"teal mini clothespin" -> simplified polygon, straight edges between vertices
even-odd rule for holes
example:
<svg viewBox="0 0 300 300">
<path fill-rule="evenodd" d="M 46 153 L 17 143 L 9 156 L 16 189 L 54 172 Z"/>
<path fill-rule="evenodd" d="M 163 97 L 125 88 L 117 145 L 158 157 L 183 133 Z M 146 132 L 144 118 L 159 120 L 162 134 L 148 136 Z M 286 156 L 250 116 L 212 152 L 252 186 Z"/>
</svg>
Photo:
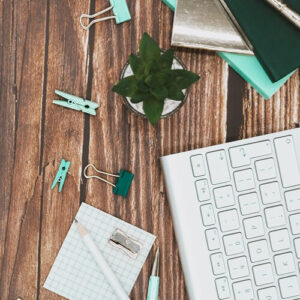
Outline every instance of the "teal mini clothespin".
<svg viewBox="0 0 300 300">
<path fill-rule="evenodd" d="M 97 169 L 96 168 L 93 164 L 88 164 L 84 169 L 83 175 L 84 173 L 85 178 L 89 179 L 90 178 L 96 178 L 109 184 L 114 187 L 113 188 L 113 193 L 121 196 L 126 197 L 128 193 L 132 181 L 134 176 L 133 174 L 127 171 L 121 169 L 120 174 L 118 175 L 113 174 L 101 171 Z M 87 175 L 87 170 L 90 166 L 91 167 L 95 170 L 94 171 L 100 174 L 103 174 L 107 176 L 112 176 L 118 178 L 116 184 L 114 184 L 107 180 L 99 176 L 93 175 Z"/>
<path fill-rule="evenodd" d="M 83 13 L 80 17 L 80 23 L 83 29 L 87 30 L 94 24 L 103 21 L 111 19 L 115 19 L 116 20 L 116 24 L 118 24 L 122 23 L 131 19 L 131 17 L 127 4 L 126 0 L 110 0 L 110 4 L 111 6 L 107 8 L 92 15 L 84 14 Z M 91 22 L 86 26 L 82 23 L 82 19 L 85 18 L 92 19 L 97 17 L 101 15 L 110 10 L 112 10 L 114 15 L 115 16 L 111 16 L 100 18 L 101 19 L 96 19 Z"/>
<path fill-rule="evenodd" d="M 70 161 L 65 161 L 63 158 L 62 160 L 54 180 L 52 184 L 51 189 L 53 189 L 59 181 L 59 191 L 60 193 L 63 187 L 68 170 L 70 166 Z"/>
<path fill-rule="evenodd" d="M 53 100 L 53 103 L 61 106 L 79 111 L 92 115 L 96 116 L 96 110 L 99 106 L 99 104 L 88 100 L 84 100 L 84 99 L 55 89 L 55 93 L 60 96 L 66 99 L 67 99 L 67 101 L 57 100 Z"/>
</svg>

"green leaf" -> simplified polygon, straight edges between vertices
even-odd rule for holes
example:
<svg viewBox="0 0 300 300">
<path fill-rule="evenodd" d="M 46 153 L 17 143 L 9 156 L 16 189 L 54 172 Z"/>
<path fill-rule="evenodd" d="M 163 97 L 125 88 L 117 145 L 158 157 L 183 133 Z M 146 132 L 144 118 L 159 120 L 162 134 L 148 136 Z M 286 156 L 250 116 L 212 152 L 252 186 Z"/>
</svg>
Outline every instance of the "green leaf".
<svg viewBox="0 0 300 300">
<path fill-rule="evenodd" d="M 168 97 L 168 89 L 165 87 L 159 87 L 157 88 L 153 88 L 150 90 L 153 96 L 154 95 L 158 100 L 163 101 Z"/>
<path fill-rule="evenodd" d="M 144 72 L 145 66 L 142 60 L 137 56 L 133 54 L 131 54 L 129 58 L 129 63 L 133 72 L 136 76 L 138 79 L 142 76 Z"/>
<path fill-rule="evenodd" d="M 185 96 L 181 89 L 178 87 L 173 85 L 169 88 L 168 92 L 168 96 L 166 96 L 170 99 L 180 101 L 184 100 Z"/>
<path fill-rule="evenodd" d="M 113 87 L 112 91 L 124 96 L 132 97 L 137 89 L 137 81 L 135 77 L 136 76 L 128 76 L 130 77 L 126 77 L 120 80 L 118 84 L 117 84 Z"/>
<path fill-rule="evenodd" d="M 144 33 L 140 43 L 139 50 L 139 54 L 141 58 L 144 62 L 147 62 L 151 60 L 158 60 L 160 56 L 160 49 L 157 43 L 146 33 Z"/>
<path fill-rule="evenodd" d="M 153 75 L 148 75 L 145 80 L 145 82 L 148 86 L 152 88 L 156 88 L 166 86 L 170 79 L 169 74 L 165 72 L 166 73 L 160 72 L 162 73 L 157 73 Z"/>
<path fill-rule="evenodd" d="M 174 78 L 173 83 L 178 87 L 181 89 L 185 89 L 189 87 L 192 84 L 197 81 L 200 77 L 192 72 L 185 70 L 181 70 L 177 69 L 179 70 L 173 70 L 171 71 L 174 76 Z"/>
<path fill-rule="evenodd" d="M 164 105 L 164 101 L 160 101 L 153 99 L 148 99 L 143 102 L 143 108 L 146 115 L 152 125 L 155 125 L 159 120 L 161 116 L 163 109 Z"/>
<path fill-rule="evenodd" d="M 143 101 L 147 99 L 151 99 L 153 97 L 150 92 L 146 91 L 140 91 L 139 90 L 135 91 L 135 92 L 131 98 L 132 100 L 132 102 L 137 103 Z"/>
<path fill-rule="evenodd" d="M 171 69 L 173 63 L 174 55 L 174 51 L 172 49 L 168 49 L 161 55 L 159 59 L 160 67 L 162 69 L 167 69 L 167 70 Z"/>
</svg>

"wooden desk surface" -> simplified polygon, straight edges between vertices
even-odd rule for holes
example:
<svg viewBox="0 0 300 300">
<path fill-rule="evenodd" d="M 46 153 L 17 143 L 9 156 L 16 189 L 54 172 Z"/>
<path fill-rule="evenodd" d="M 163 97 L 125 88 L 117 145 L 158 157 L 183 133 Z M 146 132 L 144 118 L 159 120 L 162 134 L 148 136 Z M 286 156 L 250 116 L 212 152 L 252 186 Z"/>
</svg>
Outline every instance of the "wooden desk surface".
<svg viewBox="0 0 300 300">
<path fill-rule="evenodd" d="M 81 202 L 85 202 L 155 234 L 158 238 L 155 244 L 161 246 L 161 300 L 182 300 L 187 298 L 171 217 L 158 158 L 163 155 L 224 142 L 234 137 L 249 137 L 299 126 L 300 112 L 300 74 L 299 70 L 271 100 L 265 101 L 230 69 L 224 61 L 212 52 L 176 48 L 176 53 L 190 70 L 200 74 L 201 78 L 198 83 L 193 85 L 186 103 L 175 116 L 161 121 L 155 129 L 145 120 L 133 114 L 123 105 L 120 97 L 111 91 L 112 86 L 118 81 L 120 72 L 131 52 L 137 52 L 139 41 L 144 30 L 153 36 L 162 48 L 169 48 L 170 42 L 173 14 L 160 0 L 128 1 L 132 15 L 132 21 L 119 25 L 109 21 L 98 24 L 87 33 L 79 26 L 79 17 L 82 13 L 99 11 L 109 1 L 13 0 L 0 1 L 0 18 L 1 22 L 0 39 L 0 171 L 1 175 L 0 188 L 0 300 L 14 300 L 20 296 L 23 300 L 42 299 L 62 299 L 42 287 L 68 229 Z M 122 168 L 132 170 L 135 176 L 129 197 L 125 199 L 113 195 L 111 187 L 96 180 L 82 180 L 82 170 L 90 161 L 101 169 L 117 172 Z M 101 103 L 96 118 L 63 108 L 52 104 L 55 88 Z M 131 294 L 132 299 L 140 300 L 145 298 L 154 252 L 152 250 Z M 62 157 L 72 162 L 62 193 L 50 188 Z"/>
</svg>

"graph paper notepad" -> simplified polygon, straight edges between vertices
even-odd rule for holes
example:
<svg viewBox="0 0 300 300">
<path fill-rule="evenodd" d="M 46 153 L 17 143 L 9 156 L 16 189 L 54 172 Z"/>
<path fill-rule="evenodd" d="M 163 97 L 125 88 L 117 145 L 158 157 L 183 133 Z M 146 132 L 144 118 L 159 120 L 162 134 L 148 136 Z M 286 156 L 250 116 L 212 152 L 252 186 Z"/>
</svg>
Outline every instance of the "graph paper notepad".
<svg viewBox="0 0 300 300">
<path fill-rule="evenodd" d="M 155 239 L 155 236 L 147 232 L 97 209 L 85 203 L 82 203 L 78 212 L 76 218 L 87 230 L 119 280 L 125 291 L 129 294 L 138 276 Z M 100 270 L 86 246 L 83 242 L 73 222 L 44 284 L 45 288 L 66 298 L 73 300 L 118 300 L 113 290 Z M 138 254 L 137 258 L 131 258 L 121 250 L 112 246 L 108 241 L 116 228 L 120 229 L 130 237 L 140 242 L 142 246 Z"/>
</svg>

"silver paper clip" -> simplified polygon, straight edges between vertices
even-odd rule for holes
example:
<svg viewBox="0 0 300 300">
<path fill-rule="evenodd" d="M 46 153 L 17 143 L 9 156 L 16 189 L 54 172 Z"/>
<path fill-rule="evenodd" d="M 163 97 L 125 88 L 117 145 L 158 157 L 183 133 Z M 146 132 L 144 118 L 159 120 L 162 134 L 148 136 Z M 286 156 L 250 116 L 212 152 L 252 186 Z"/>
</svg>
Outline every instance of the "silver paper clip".
<svg viewBox="0 0 300 300">
<path fill-rule="evenodd" d="M 116 229 L 112 235 L 109 240 L 109 243 L 113 246 L 119 249 L 120 249 L 132 258 L 136 258 L 142 247 L 142 244 L 136 240 L 130 237 L 120 229 Z"/>
</svg>

